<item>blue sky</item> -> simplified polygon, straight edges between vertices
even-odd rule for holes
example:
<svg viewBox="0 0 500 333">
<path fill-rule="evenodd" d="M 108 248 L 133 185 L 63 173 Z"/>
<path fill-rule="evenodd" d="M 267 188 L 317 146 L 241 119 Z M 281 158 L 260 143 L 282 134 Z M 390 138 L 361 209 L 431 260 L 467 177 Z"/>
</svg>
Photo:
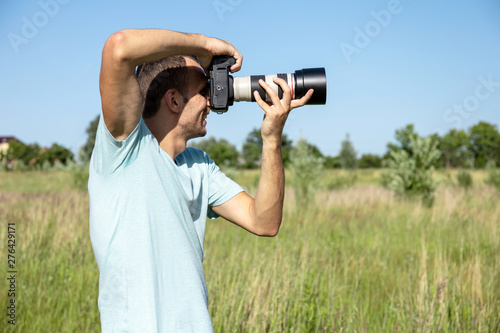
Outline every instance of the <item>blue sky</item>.
<svg viewBox="0 0 500 333">
<path fill-rule="evenodd" d="M 37 142 L 44 146 L 59 143 L 75 151 L 86 142 L 85 129 L 93 118 L 101 112 L 98 82 L 102 45 L 113 32 L 128 28 L 158 28 L 200 33 L 230 41 L 243 53 L 244 60 L 242 69 L 236 76 L 293 72 L 297 69 L 312 67 L 326 67 L 328 99 L 326 106 L 309 106 L 292 111 L 284 131 L 294 141 L 301 137 L 318 146 L 325 155 L 337 155 L 342 141 L 348 132 L 359 155 L 366 153 L 384 154 L 388 141 L 394 141 L 394 131 L 412 122 L 420 135 L 427 135 L 437 132 L 442 135 L 452 128 L 466 129 L 480 121 L 485 121 L 498 125 L 500 121 L 500 0 L 438 1 L 416 0 L 346 1 L 253 1 L 247 0 L 125 1 L 40 0 L 3 2 L 0 17 L 0 136 L 13 135 L 26 143 Z M 208 136 L 227 139 L 240 149 L 248 133 L 262 123 L 262 111 L 256 103 L 236 102 L 225 115 L 210 114 L 208 120 Z"/>
</svg>

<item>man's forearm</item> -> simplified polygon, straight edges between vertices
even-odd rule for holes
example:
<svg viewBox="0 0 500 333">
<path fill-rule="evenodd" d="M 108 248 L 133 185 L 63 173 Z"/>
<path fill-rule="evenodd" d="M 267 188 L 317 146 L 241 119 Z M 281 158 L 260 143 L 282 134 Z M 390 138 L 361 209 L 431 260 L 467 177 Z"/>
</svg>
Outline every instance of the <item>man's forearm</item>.
<svg viewBox="0 0 500 333">
<path fill-rule="evenodd" d="M 282 218 L 284 195 L 284 187 L 285 179 L 281 149 L 281 141 L 270 143 L 264 142 L 262 156 L 261 174 L 259 184 L 255 198 L 254 205 L 254 218 L 260 229 L 265 230 L 264 234 L 271 236 L 277 235 L 281 222 Z"/>
<path fill-rule="evenodd" d="M 204 50 L 207 38 L 204 35 L 183 33 L 169 30 L 151 29 L 130 29 L 117 32 L 111 36 L 108 42 L 114 44 L 115 52 L 120 59 L 128 62 L 135 66 L 144 63 L 158 60 L 171 55 L 184 54 L 199 54 L 201 50 Z"/>
</svg>

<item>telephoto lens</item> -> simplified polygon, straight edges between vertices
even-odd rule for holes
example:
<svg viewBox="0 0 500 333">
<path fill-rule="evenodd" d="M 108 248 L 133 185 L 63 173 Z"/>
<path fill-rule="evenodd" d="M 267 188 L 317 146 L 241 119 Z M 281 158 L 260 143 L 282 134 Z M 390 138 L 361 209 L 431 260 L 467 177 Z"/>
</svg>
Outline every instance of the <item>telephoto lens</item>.
<svg viewBox="0 0 500 333">
<path fill-rule="evenodd" d="M 324 68 L 311 68 L 298 70 L 293 74 L 257 75 L 242 77 L 234 77 L 229 74 L 230 67 L 235 64 L 235 58 L 227 56 L 215 56 L 212 61 L 209 67 L 210 104 L 213 111 L 220 114 L 228 111 L 228 107 L 232 105 L 234 101 L 250 101 L 255 102 L 253 92 L 258 91 L 262 100 L 271 101 L 270 97 L 263 88 L 259 85 L 259 79 L 264 80 L 277 94 L 281 100 L 283 96 L 283 92 L 280 86 L 273 82 L 273 78 L 276 77 L 284 79 L 291 89 L 292 95 L 292 99 L 299 99 L 303 97 L 309 89 L 314 89 L 314 92 L 307 104 L 326 104 L 326 73 Z"/>
<path fill-rule="evenodd" d="M 257 75 L 242 77 L 236 77 L 232 78 L 233 84 L 233 101 L 250 101 L 255 102 L 253 91 L 257 90 L 263 100 L 272 101 L 268 95 L 258 82 L 260 78 L 267 83 L 278 95 L 281 100 L 283 93 L 281 87 L 273 82 L 273 78 L 276 77 L 284 79 L 290 87 L 292 92 L 292 99 L 300 99 L 306 94 L 309 89 L 314 89 L 314 92 L 307 104 L 319 105 L 326 104 L 326 73 L 324 68 L 309 68 L 298 70 L 293 74 Z M 231 87 L 231 76 L 228 83 Z"/>
</svg>

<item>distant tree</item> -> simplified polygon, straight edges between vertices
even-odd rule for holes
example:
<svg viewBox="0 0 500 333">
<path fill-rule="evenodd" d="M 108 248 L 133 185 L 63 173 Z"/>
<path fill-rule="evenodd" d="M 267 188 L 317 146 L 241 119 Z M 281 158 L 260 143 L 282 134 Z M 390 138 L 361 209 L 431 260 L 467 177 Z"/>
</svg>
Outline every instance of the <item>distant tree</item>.
<svg viewBox="0 0 500 333">
<path fill-rule="evenodd" d="M 57 162 L 62 163 L 60 164 L 66 165 L 69 163 L 74 162 L 74 154 L 68 149 L 55 143 L 50 147 L 52 148 L 41 150 L 37 159 L 37 164 L 43 164 L 44 161 L 47 161 L 52 167 Z"/>
<path fill-rule="evenodd" d="M 248 169 L 252 169 L 260 167 L 262 152 L 262 148 L 263 144 L 260 129 L 255 128 L 248 134 L 242 149 L 242 156 L 245 162 L 244 161 L 243 167 Z M 284 165 L 287 167 L 290 159 L 290 152 L 292 148 L 292 141 L 288 139 L 287 135 L 283 134 L 281 139 L 282 149 L 282 156 Z"/>
<path fill-rule="evenodd" d="M 205 151 L 209 156 L 217 165 L 222 166 L 233 167 L 237 167 L 238 160 L 239 154 L 235 146 L 231 144 L 225 139 L 220 139 L 218 140 L 211 136 L 210 138 L 203 140 L 192 145 L 192 147 Z"/>
<path fill-rule="evenodd" d="M 496 126 L 485 122 L 481 122 L 469 128 L 469 143 L 468 147 L 474 160 L 474 166 L 478 168 L 486 168 L 488 161 L 493 161 L 498 165 L 500 165 L 500 134 Z"/>
<path fill-rule="evenodd" d="M 339 153 L 339 159 L 340 163 L 342 166 L 342 168 L 346 169 L 353 170 L 357 168 L 357 154 L 349 137 L 349 133 L 348 135 L 347 133 L 346 138 L 343 142 L 342 140 L 340 155 Z"/>
<path fill-rule="evenodd" d="M 382 164 L 382 159 L 380 156 L 372 154 L 363 154 L 359 160 L 358 163 L 359 168 L 381 168 Z"/>
<path fill-rule="evenodd" d="M 338 169 L 342 168 L 339 157 L 338 156 L 334 157 L 330 156 L 326 156 L 324 165 L 325 169 Z"/>
<path fill-rule="evenodd" d="M 57 162 L 58 162 L 64 165 L 73 161 L 73 153 L 68 149 L 55 143 L 53 144 L 51 148 L 41 148 L 38 143 L 28 144 L 23 144 L 16 140 L 9 141 L 9 147 L 6 153 L 3 154 L 1 158 L 4 166 L 7 170 L 20 169 L 34 169 L 41 166 L 45 163 L 52 167 Z"/>
<path fill-rule="evenodd" d="M 9 141 L 9 147 L 7 151 L 3 154 L 2 159 L 6 169 L 10 170 L 19 167 L 23 166 L 30 167 L 35 165 L 37 161 L 37 158 L 41 149 L 37 143 L 31 144 L 24 144 L 16 140 Z"/>
<path fill-rule="evenodd" d="M 321 152 L 317 146 L 308 142 L 306 142 L 308 146 L 309 151 L 314 155 L 314 157 L 320 158 L 324 158 L 323 154 Z"/>
<path fill-rule="evenodd" d="M 263 144 L 260 129 L 253 129 L 247 136 L 244 144 L 242 150 L 242 156 L 244 160 L 244 168 L 252 169 L 256 168 L 260 166 L 261 157 L 262 153 L 262 148 Z"/>
<path fill-rule="evenodd" d="M 79 155 L 79 159 L 84 163 L 86 163 L 90 161 L 91 155 L 94 147 L 98 124 L 99 123 L 100 115 L 99 115 L 93 120 L 92 120 L 86 130 L 87 136 L 87 140 L 85 144 L 80 148 Z"/>
<path fill-rule="evenodd" d="M 390 151 L 397 151 L 402 150 L 406 151 L 410 156 L 413 152 L 411 146 L 412 139 L 416 135 L 413 124 L 409 124 L 403 128 L 395 131 L 395 136 L 397 143 L 388 143 L 387 145 L 388 151 L 384 158 L 389 155 Z"/>
<path fill-rule="evenodd" d="M 282 157 L 284 166 L 287 167 L 289 163 L 290 159 L 290 151 L 291 153 L 293 143 L 292 140 L 288 139 L 288 135 L 283 133 L 281 138 L 282 152 Z"/>
<path fill-rule="evenodd" d="M 439 144 L 438 147 L 442 153 L 443 160 L 444 166 L 448 168 L 453 167 L 451 168 L 463 167 L 467 165 L 467 160 L 470 155 L 468 148 L 469 136 L 465 131 L 461 130 L 452 129 L 445 135 L 444 135 Z"/>
</svg>

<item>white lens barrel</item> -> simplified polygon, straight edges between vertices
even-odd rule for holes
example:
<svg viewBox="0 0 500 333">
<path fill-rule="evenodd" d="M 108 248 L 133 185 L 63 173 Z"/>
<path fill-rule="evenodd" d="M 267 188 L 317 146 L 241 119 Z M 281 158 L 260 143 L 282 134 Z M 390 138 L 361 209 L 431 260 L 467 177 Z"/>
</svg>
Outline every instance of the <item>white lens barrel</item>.
<svg viewBox="0 0 500 333">
<path fill-rule="evenodd" d="M 277 95 L 278 93 L 278 89 L 279 89 L 278 85 L 273 82 L 273 78 L 278 76 L 276 75 L 266 75 L 265 77 L 265 81 L 272 89 Z M 269 94 L 268 95 L 266 91 L 266 101 L 271 101 Z"/>
<path fill-rule="evenodd" d="M 244 77 L 234 77 L 233 81 L 234 91 L 234 101 L 252 101 L 251 80 L 251 76 L 248 76 Z"/>
<path fill-rule="evenodd" d="M 260 75 L 241 77 L 234 77 L 233 81 L 234 101 L 256 101 L 253 95 L 253 91 L 257 90 L 263 99 L 267 101 L 271 101 L 270 97 L 265 91 L 258 83 L 259 79 L 263 79 L 271 88 L 277 94 L 280 99 L 282 98 L 282 91 L 281 87 L 274 83 L 273 80 L 276 77 L 284 79 L 290 87 L 292 91 L 292 99 L 296 98 L 295 97 L 295 89 L 294 74 L 276 74 L 272 75 Z"/>
</svg>

